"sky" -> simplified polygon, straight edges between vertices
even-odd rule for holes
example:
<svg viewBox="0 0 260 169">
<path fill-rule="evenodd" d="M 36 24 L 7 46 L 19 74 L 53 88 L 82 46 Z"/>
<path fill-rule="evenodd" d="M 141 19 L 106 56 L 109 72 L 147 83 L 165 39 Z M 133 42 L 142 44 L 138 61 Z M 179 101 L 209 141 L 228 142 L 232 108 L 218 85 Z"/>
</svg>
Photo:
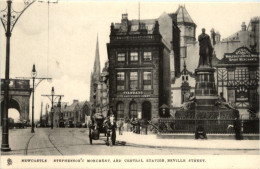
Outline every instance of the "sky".
<svg viewBox="0 0 260 169">
<path fill-rule="evenodd" d="M 128 19 L 138 19 L 138 1 L 77 1 L 61 0 L 56 4 L 49 4 L 49 56 L 48 53 L 48 7 L 47 3 L 36 2 L 25 11 L 18 21 L 13 30 L 11 38 L 10 73 L 10 78 L 21 77 L 30 77 L 33 63 L 36 65 L 37 77 L 42 78 L 48 77 L 53 78 L 52 82 L 42 81 L 35 90 L 35 120 L 39 119 L 41 101 L 45 105 L 46 103 L 51 104 L 50 99 L 40 96 L 43 94 L 50 94 L 52 85 L 55 89 L 55 94 L 60 94 L 64 96 L 61 101 L 71 103 L 75 99 L 81 101 L 89 100 L 90 86 L 90 75 L 93 68 L 97 36 L 99 40 L 99 47 L 101 66 L 102 69 L 106 60 L 107 62 L 107 50 L 106 45 L 109 41 L 110 28 L 111 22 L 120 22 L 122 13 L 128 13 Z M 212 27 L 221 34 L 221 38 L 225 38 L 240 30 L 243 21 L 247 26 L 251 18 L 255 16 L 259 16 L 260 7 L 259 3 L 253 2 L 248 3 L 244 2 L 236 3 L 232 2 L 220 3 L 191 2 L 181 1 L 177 2 L 167 0 L 163 2 L 155 1 L 140 1 L 140 19 L 152 19 L 157 18 L 164 12 L 171 13 L 176 12 L 178 6 L 184 4 L 192 19 L 197 25 L 197 29 L 196 38 L 200 33 L 202 27 L 206 28 L 206 33 L 209 33 Z M 1 26 L 1 78 L 4 78 L 5 70 L 5 56 L 6 40 L 3 26 Z M 13 0 L 13 8 L 18 11 L 23 9 L 23 3 L 18 0 Z M 14 110 L 10 110 L 9 115 L 18 118 L 18 112 Z M 1 10 L 6 7 L 6 2 L 1 0 Z"/>
</svg>

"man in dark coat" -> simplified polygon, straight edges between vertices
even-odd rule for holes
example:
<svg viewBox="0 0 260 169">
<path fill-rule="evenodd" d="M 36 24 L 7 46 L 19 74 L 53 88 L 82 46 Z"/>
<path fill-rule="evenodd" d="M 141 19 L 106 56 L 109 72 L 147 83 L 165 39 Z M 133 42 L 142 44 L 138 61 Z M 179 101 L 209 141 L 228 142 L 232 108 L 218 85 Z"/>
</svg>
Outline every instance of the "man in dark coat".
<svg viewBox="0 0 260 169">
<path fill-rule="evenodd" d="M 110 118 L 107 118 L 107 120 L 105 124 L 106 129 L 107 131 L 107 135 L 106 133 L 107 137 L 107 145 L 109 145 L 109 137 L 111 137 L 112 143 L 112 145 L 115 145 L 116 137 L 116 128 L 117 126 L 114 118 L 112 114 Z"/>
<path fill-rule="evenodd" d="M 116 120 L 113 114 L 110 116 L 110 120 L 112 124 L 112 134 L 111 138 L 112 140 L 112 144 L 115 145 L 116 137 L 116 129 L 117 127 Z"/>
<path fill-rule="evenodd" d="M 242 139 L 241 132 L 241 124 L 239 119 L 237 118 L 235 118 L 234 123 L 235 136 L 236 140 L 241 140 Z"/>
<path fill-rule="evenodd" d="M 89 139 L 91 145 L 92 143 L 92 131 L 93 131 L 95 127 L 94 125 L 94 121 L 91 117 L 91 121 L 90 119 L 88 127 L 89 129 Z"/>
<path fill-rule="evenodd" d="M 195 139 L 200 139 L 198 138 L 203 139 L 207 139 L 206 131 L 204 130 L 203 126 L 199 125 L 196 130 L 195 135 Z"/>
</svg>

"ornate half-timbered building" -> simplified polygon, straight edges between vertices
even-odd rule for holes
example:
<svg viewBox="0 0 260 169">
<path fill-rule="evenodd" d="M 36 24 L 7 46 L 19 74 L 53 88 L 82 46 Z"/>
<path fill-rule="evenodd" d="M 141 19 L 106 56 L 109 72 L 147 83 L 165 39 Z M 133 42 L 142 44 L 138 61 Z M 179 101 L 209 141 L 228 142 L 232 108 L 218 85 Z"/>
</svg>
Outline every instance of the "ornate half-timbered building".
<svg viewBox="0 0 260 169">
<path fill-rule="evenodd" d="M 238 109 L 242 118 L 249 118 L 249 114 L 248 109 L 252 108 L 257 111 L 259 108 L 259 53 L 253 52 L 245 47 L 241 47 L 237 49 L 232 53 L 225 53 L 223 59 L 221 59 L 217 66 L 217 85 L 218 91 L 223 93 L 228 102 L 233 103 L 233 106 Z"/>
</svg>

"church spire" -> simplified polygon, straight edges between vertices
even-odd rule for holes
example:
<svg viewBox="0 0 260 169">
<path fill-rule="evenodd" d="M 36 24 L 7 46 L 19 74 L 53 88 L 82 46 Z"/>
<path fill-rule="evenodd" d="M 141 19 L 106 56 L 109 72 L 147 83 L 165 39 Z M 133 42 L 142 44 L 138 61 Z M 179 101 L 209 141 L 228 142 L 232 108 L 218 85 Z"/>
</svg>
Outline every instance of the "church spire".
<svg viewBox="0 0 260 169">
<path fill-rule="evenodd" d="M 98 80 L 98 78 L 100 75 L 100 60 L 99 51 L 99 47 L 98 36 L 97 36 L 96 51 L 95 56 L 95 60 L 93 69 L 93 73 L 94 79 L 92 80 L 96 79 L 94 80 Z"/>
<path fill-rule="evenodd" d="M 91 73 L 90 90 L 90 102 L 93 103 L 94 103 L 94 97 L 93 99 L 94 93 L 97 93 L 93 90 L 95 90 L 94 84 L 98 84 L 100 79 L 100 63 L 99 48 L 98 35 L 97 38 L 96 47 L 95 58 L 93 70 Z"/>
</svg>

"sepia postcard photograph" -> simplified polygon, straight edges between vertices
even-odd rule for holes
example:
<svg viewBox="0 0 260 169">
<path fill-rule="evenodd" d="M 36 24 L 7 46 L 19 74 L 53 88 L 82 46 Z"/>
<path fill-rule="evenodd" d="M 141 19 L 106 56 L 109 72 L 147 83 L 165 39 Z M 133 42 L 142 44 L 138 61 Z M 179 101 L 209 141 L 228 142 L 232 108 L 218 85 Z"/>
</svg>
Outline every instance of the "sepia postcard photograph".
<svg viewBox="0 0 260 169">
<path fill-rule="evenodd" d="M 121 0 L 116 1 L 92 0 L 0 0 L 1 34 L 0 46 L 1 70 L 1 134 L 0 138 L 1 144 L 0 162 L 3 169 L 68 168 L 130 168 L 242 168 L 246 169 L 259 168 L 260 164 L 259 157 L 259 116 L 259 35 L 260 5 L 259 1 L 214 1 L 197 1 Z"/>
</svg>

